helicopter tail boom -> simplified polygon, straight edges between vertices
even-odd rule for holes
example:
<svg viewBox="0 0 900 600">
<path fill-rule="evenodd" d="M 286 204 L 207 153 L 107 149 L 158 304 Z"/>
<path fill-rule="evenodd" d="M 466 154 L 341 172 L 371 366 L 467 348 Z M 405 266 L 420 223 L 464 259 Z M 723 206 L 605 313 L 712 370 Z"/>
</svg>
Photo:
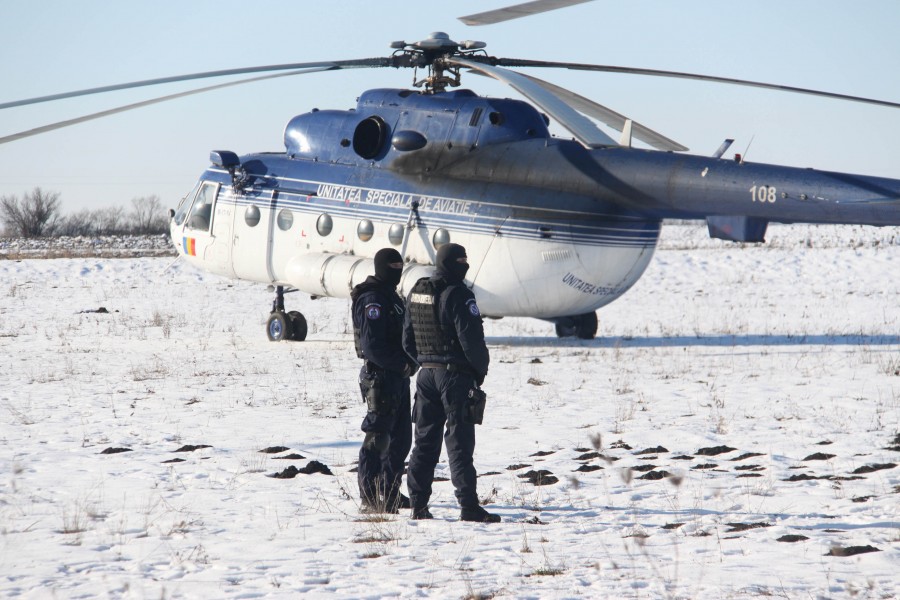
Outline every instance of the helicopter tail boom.
<svg viewBox="0 0 900 600">
<path fill-rule="evenodd" d="M 768 222 L 826 224 L 852 224 L 886 226 L 900 226 L 900 180 L 878 177 L 783 166 L 742 162 L 707 157 L 625 149 L 604 149 L 591 152 L 600 173 L 596 178 L 604 189 L 616 197 L 613 201 L 634 210 L 661 218 L 707 220 L 711 236 L 736 241 L 762 241 Z"/>
</svg>

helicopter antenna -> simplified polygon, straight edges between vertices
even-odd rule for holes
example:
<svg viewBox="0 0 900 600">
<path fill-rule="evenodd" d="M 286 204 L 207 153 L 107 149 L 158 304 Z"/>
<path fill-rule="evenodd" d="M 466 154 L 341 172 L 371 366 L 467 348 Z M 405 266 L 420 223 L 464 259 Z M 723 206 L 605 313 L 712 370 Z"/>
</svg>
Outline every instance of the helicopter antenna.
<svg viewBox="0 0 900 600">
<path fill-rule="evenodd" d="M 750 146 L 751 146 L 755 138 L 755 134 L 753 134 L 750 140 L 747 145 L 743 154 L 737 156 L 740 156 L 739 164 L 744 164 L 745 159 L 746 161 L 746 156 L 748 155 Z"/>
</svg>

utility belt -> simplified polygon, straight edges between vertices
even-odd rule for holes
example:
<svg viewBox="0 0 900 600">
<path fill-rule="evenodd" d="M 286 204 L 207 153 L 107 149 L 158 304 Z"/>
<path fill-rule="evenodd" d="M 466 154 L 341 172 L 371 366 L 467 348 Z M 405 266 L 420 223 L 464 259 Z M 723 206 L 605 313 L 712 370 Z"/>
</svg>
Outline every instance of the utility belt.
<svg viewBox="0 0 900 600">
<path fill-rule="evenodd" d="M 423 368 L 446 370 L 449 372 L 459 372 L 471 375 L 477 377 L 476 373 L 473 369 L 466 366 L 450 363 L 424 362 L 419 365 Z"/>
<path fill-rule="evenodd" d="M 464 417 L 468 423 L 479 425 L 482 424 L 486 405 L 486 393 L 476 384 L 468 390 L 468 396 L 465 408 Z M 440 369 L 450 372 L 461 372 L 477 377 L 474 371 L 470 368 L 454 364 L 426 362 L 419 365 L 423 368 Z"/>
</svg>

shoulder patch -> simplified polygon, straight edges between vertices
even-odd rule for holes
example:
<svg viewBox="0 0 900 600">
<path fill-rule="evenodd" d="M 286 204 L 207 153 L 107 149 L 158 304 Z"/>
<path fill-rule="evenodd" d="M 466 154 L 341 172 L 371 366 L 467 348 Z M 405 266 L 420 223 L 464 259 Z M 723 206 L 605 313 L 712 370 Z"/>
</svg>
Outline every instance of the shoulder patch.
<svg viewBox="0 0 900 600">
<path fill-rule="evenodd" d="M 475 299 L 471 299 L 466 302 L 469 311 L 472 315 L 477 317 L 480 316 L 480 312 L 477 306 Z"/>
<path fill-rule="evenodd" d="M 365 306 L 365 313 L 367 318 L 371 320 L 375 320 L 379 319 L 381 315 L 382 309 L 381 305 L 377 303 L 370 303 Z"/>
</svg>

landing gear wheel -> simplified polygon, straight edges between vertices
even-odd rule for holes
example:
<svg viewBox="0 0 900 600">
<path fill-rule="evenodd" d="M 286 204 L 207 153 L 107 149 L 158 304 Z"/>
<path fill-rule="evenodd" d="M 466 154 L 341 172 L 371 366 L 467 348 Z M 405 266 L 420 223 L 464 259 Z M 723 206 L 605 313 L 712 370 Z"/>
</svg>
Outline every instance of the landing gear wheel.
<svg viewBox="0 0 900 600">
<path fill-rule="evenodd" d="M 555 323 L 555 329 L 557 337 L 562 338 L 570 337 L 574 337 L 576 332 L 574 324 L 570 319 L 565 319 L 567 320 Z"/>
<path fill-rule="evenodd" d="M 556 335 L 561 338 L 574 337 L 587 340 L 594 339 L 598 330 L 598 321 L 596 313 L 587 313 L 580 315 L 574 316 L 562 319 L 555 323 L 555 327 Z"/>
<path fill-rule="evenodd" d="M 293 341 L 304 341 L 306 338 L 308 330 L 307 322 L 304 316 L 299 311 L 291 311 L 287 313 L 291 327 L 292 333 L 289 339 Z"/>
<path fill-rule="evenodd" d="M 292 339 L 292 326 L 291 321 L 288 316 L 283 312 L 277 311 L 270 314 L 266 326 L 267 337 L 271 341 L 280 341 Z M 305 336 L 305 327 L 304 329 L 304 338 Z"/>
<path fill-rule="evenodd" d="M 575 320 L 575 335 L 580 339 L 589 340 L 595 338 L 598 330 L 598 319 L 596 313 L 593 312 L 577 316 Z"/>
<path fill-rule="evenodd" d="M 270 341 L 304 341 L 309 331 L 305 317 L 298 311 L 285 312 L 284 301 L 285 290 L 283 286 L 276 286 L 275 291 L 276 295 L 272 305 L 272 309 L 266 325 L 267 336 Z"/>
</svg>

